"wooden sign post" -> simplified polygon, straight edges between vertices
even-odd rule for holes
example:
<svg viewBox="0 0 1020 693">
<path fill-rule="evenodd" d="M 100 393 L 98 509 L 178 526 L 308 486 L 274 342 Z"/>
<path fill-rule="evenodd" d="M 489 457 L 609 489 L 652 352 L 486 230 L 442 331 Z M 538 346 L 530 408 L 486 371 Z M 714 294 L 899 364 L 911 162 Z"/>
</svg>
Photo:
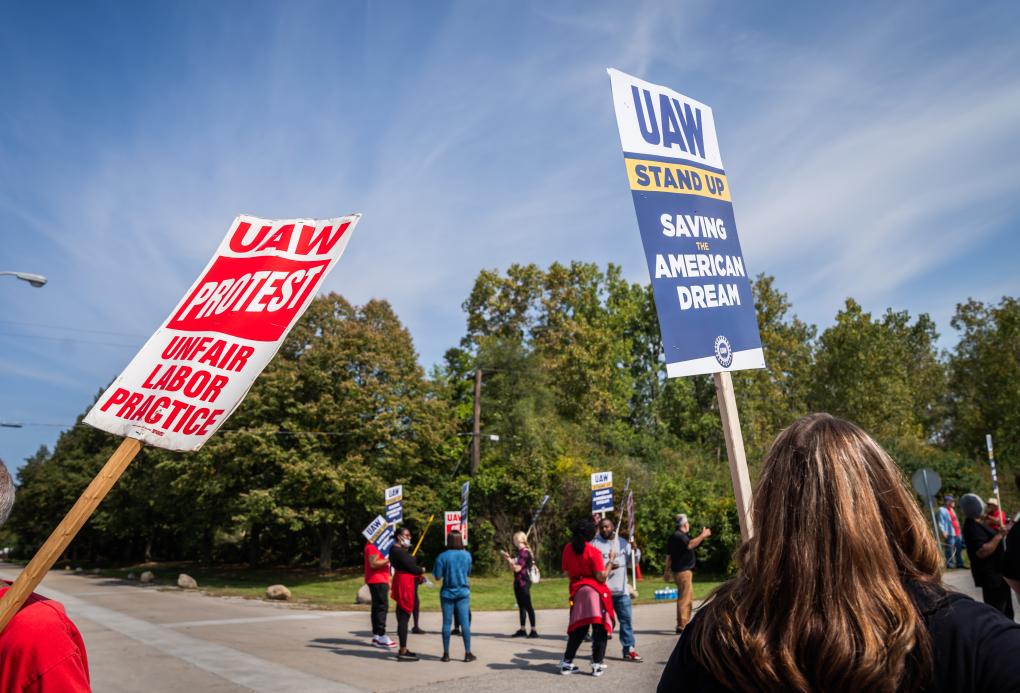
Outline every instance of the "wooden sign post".
<svg viewBox="0 0 1020 693">
<path fill-rule="evenodd" d="M 746 542 L 753 536 L 753 530 L 750 509 L 751 489 L 749 476 L 731 375 L 726 371 L 713 373 L 729 463 L 731 478 L 735 496 L 742 540 Z"/>
<path fill-rule="evenodd" d="M 0 601 L 0 633 L 4 629 L 26 600 L 38 586 L 45 575 L 64 552 L 82 527 L 115 484 L 142 447 L 141 441 L 126 437 L 61 522 L 16 579 Z"/>
<path fill-rule="evenodd" d="M 235 410 L 313 299 L 320 285 L 342 254 L 361 215 L 322 220 L 306 219 L 267 220 L 243 215 L 236 218 L 211 261 L 177 306 L 85 416 L 82 422 L 124 438 L 118 448 L 0 601 L 0 628 L 2 632 L 124 472 L 144 444 L 177 451 L 197 451 Z"/>
</svg>

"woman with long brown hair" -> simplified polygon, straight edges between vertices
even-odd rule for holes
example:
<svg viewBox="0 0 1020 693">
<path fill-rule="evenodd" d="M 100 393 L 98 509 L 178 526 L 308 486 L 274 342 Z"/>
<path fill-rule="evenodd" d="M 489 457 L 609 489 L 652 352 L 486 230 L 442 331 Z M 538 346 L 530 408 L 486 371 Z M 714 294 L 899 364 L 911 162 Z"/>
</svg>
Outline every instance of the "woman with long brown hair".
<svg viewBox="0 0 1020 693">
<path fill-rule="evenodd" d="M 765 458 L 752 501 L 754 536 L 737 551 L 738 576 L 721 586 L 684 632 L 660 680 L 659 691 L 869 691 L 1015 691 L 1020 683 L 1020 627 L 992 609 L 941 587 L 941 560 L 936 543 L 898 468 L 885 451 L 859 426 L 826 414 L 813 414 L 798 421 L 779 434 Z"/>
</svg>

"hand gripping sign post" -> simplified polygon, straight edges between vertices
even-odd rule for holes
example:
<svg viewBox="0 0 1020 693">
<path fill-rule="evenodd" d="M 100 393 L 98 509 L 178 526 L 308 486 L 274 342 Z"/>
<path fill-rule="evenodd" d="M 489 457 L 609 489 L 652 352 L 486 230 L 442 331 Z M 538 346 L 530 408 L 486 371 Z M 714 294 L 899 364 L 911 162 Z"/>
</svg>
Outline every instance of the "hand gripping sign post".
<svg viewBox="0 0 1020 693">
<path fill-rule="evenodd" d="M 243 215 L 236 218 L 209 264 L 166 320 L 86 415 L 84 422 L 125 439 L 0 601 L 0 631 L 4 628 L 104 498 L 145 443 L 174 451 L 197 451 L 237 407 L 257 377 L 279 349 L 292 326 L 300 318 L 348 244 L 360 214 L 325 220 L 298 219 L 268 220 Z"/>
<path fill-rule="evenodd" d="M 765 367 L 751 289 L 736 230 L 729 187 L 721 159 L 712 108 L 678 93 L 610 68 L 613 97 L 626 168 L 655 297 L 668 377 L 713 373 L 715 381 L 743 539 L 751 537 L 749 510 L 750 486 L 729 371 Z"/>
<path fill-rule="evenodd" d="M 386 517 L 387 521 L 394 526 L 400 524 L 403 520 L 402 485 L 396 485 L 385 490 L 384 495 L 384 501 Z"/>
<path fill-rule="evenodd" d="M 604 514 L 610 512 L 614 509 L 613 500 L 613 483 L 611 470 L 603 472 L 596 472 L 591 474 L 591 486 L 592 490 L 591 507 L 591 511 L 593 515 L 600 513 Z"/>
</svg>

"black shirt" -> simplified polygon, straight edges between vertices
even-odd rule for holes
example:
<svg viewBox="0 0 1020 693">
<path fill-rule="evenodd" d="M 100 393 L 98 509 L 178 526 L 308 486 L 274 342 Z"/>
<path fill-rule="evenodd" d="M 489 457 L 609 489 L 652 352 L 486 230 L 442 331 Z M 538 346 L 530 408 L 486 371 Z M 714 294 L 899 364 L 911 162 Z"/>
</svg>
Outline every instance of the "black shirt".
<svg viewBox="0 0 1020 693">
<path fill-rule="evenodd" d="M 1001 575 L 1002 571 L 1003 547 L 1001 541 L 996 547 L 995 551 L 989 556 L 985 558 L 980 558 L 977 553 L 980 548 L 995 537 L 996 532 L 973 518 L 968 517 L 965 521 L 962 533 L 970 561 L 972 574 L 976 586 L 991 589 L 999 587 L 1003 584 Z"/>
<path fill-rule="evenodd" d="M 1020 626 L 995 609 L 959 593 L 949 593 L 937 596 L 925 595 L 916 587 L 912 591 L 931 638 L 934 670 L 925 691 L 929 693 L 1004 693 L 1020 690 Z M 669 659 L 658 685 L 658 692 L 683 691 L 687 693 L 716 693 L 727 691 L 694 657 L 690 649 L 690 638 L 699 637 L 697 614 L 685 631 Z"/>
<path fill-rule="evenodd" d="M 390 550 L 389 559 L 392 565 L 396 571 L 406 572 L 415 575 L 419 575 L 425 572 L 425 568 L 417 565 L 415 557 L 405 548 L 395 543 Z"/>
<path fill-rule="evenodd" d="M 678 529 L 670 536 L 667 546 L 667 552 L 671 560 L 671 571 L 676 572 L 687 570 L 693 570 L 696 564 L 696 558 L 693 550 L 689 548 L 690 538 L 689 534 L 683 532 Z"/>
<path fill-rule="evenodd" d="M 1009 532 L 1005 540 L 1005 548 L 1003 556 L 1002 569 L 1002 573 L 1004 577 L 1014 580 L 1020 580 L 1020 522 L 1015 522 Z"/>
</svg>

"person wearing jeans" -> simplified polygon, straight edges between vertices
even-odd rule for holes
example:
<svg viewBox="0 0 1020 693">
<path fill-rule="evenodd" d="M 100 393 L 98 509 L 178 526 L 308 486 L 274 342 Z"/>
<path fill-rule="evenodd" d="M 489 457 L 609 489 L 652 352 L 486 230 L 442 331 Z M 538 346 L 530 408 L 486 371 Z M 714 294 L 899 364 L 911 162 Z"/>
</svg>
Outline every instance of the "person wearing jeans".
<svg viewBox="0 0 1020 693">
<path fill-rule="evenodd" d="M 955 559 L 955 567 L 961 569 L 965 567 L 962 556 L 963 541 L 959 521 L 955 511 L 955 498 L 948 494 L 944 497 L 943 504 L 939 509 L 937 515 L 937 522 L 945 550 L 946 568 L 952 568 Z"/>
<path fill-rule="evenodd" d="M 476 657 L 471 651 L 471 630 L 469 613 L 470 605 L 470 591 L 468 577 L 471 571 L 472 563 L 471 555 L 465 550 L 461 533 L 455 529 L 447 535 L 447 549 L 437 557 L 433 570 L 434 577 L 443 583 L 439 594 L 443 617 L 442 635 L 443 641 L 443 654 L 441 661 L 450 662 L 449 649 L 452 622 L 456 613 L 461 625 L 461 633 L 465 650 L 465 662 L 475 661 Z"/>
<path fill-rule="evenodd" d="M 600 523 L 599 532 L 591 543 L 602 555 L 605 566 L 608 571 L 607 585 L 610 590 L 613 604 L 620 630 L 620 638 L 624 660 L 635 662 L 643 661 L 635 648 L 635 640 L 632 622 L 632 608 L 627 577 L 629 567 L 632 563 L 634 557 L 632 549 L 628 541 L 616 535 L 614 521 L 606 517 Z"/>
</svg>

